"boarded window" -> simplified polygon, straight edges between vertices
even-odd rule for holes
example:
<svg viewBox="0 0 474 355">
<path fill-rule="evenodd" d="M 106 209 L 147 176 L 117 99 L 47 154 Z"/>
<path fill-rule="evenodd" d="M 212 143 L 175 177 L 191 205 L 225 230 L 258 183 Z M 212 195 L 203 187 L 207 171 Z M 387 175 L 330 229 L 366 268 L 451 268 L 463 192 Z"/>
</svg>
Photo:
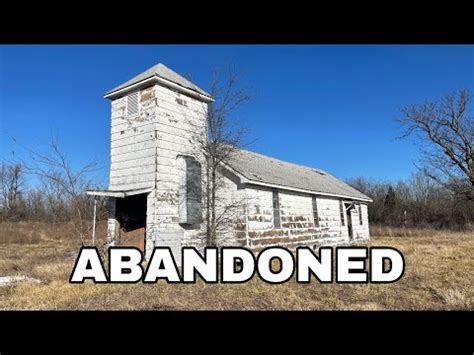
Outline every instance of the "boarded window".
<svg viewBox="0 0 474 355">
<path fill-rule="evenodd" d="M 360 225 L 363 225 L 363 221 L 362 212 L 361 204 L 360 203 L 358 207 L 359 215 L 359 219 Z"/>
<path fill-rule="evenodd" d="M 280 212 L 279 195 L 278 191 L 274 189 L 273 194 L 273 212 L 274 228 L 277 229 L 281 228 Z"/>
<path fill-rule="evenodd" d="M 314 225 L 315 227 L 319 227 L 319 221 L 317 205 L 317 201 L 315 196 L 312 196 L 312 203 L 313 215 Z"/>
<path fill-rule="evenodd" d="M 201 190 L 202 186 L 201 181 L 202 176 L 201 173 L 201 165 L 198 161 L 191 157 L 183 156 L 179 156 L 177 162 L 181 172 L 180 186 L 179 191 L 179 222 L 183 224 L 196 224 L 202 222 L 202 209 Z"/>
<path fill-rule="evenodd" d="M 135 92 L 128 95 L 127 100 L 127 114 L 130 115 L 134 115 L 138 114 L 138 92 Z"/>
<path fill-rule="evenodd" d="M 345 224 L 345 217 L 344 204 L 342 200 L 340 200 L 340 211 L 341 225 L 344 226 Z"/>
</svg>

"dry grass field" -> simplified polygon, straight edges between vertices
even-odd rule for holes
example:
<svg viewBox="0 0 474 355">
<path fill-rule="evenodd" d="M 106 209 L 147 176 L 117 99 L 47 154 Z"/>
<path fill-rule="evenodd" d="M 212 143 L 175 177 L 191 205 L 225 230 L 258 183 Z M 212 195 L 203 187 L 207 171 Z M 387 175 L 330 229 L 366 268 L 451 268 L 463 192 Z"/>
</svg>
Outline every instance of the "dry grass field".
<svg viewBox="0 0 474 355">
<path fill-rule="evenodd" d="M 67 283 L 76 257 L 70 256 L 79 250 L 71 236 L 72 229 L 69 225 L 47 226 L 40 224 L 0 224 L 0 276 L 24 275 L 39 279 L 43 283 L 22 282 L 7 286 L 0 286 L 0 309 L 81 310 L 197 310 L 439 310 L 443 309 L 458 310 L 474 310 L 474 232 L 445 232 L 429 230 L 410 230 L 390 229 L 374 227 L 371 232 L 373 237 L 368 246 L 391 246 L 403 251 L 406 262 L 405 276 L 395 284 L 377 285 L 321 284 L 315 281 L 309 284 L 298 284 L 293 280 L 283 285 L 269 285 L 255 277 L 250 283 L 233 285 L 207 284 L 201 281 L 194 285 L 157 283 L 153 284 L 115 285 L 94 284 L 90 282 L 80 285 L 74 285 Z"/>
</svg>

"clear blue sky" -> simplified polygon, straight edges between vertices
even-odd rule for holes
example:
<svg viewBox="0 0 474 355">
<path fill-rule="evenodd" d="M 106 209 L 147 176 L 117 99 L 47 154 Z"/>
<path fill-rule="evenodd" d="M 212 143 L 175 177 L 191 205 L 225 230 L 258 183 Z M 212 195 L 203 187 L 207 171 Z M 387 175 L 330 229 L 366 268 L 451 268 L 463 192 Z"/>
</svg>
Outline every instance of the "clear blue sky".
<svg viewBox="0 0 474 355">
<path fill-rule="evenodd" d="M 191 74 L 196 84 L 207 90 L 212 68 L 231 63 L 245 74 L 242 84 L 251 88 L 254 96 L 241 112 L 251 130 L 252 150 L 295 163 L 321 168 L 341 178 L 360 176 L 393 180 L 407 178 L 414 169 L 413 162 L 419 157 L 413 140 L 396 141 L 397 129 L 394 120 L 401 105 L 420 102 L 426 98 L 434 98 L 461 87 L 474 88 L 474 46 L 383 46 L 379 45 L 235 46 L 142 45 L 118 46 L 0 46 L 0 161 L 24 154 L 12 138 L 22 144 L 34 148 L 46 143 L 53 134 L 76 165 L 95 158 L 104 167 L 98 176 L 106 180 L 109 161 L 110 102 L 102 97 L 105 92 L 160 61 L 179 73 Z"/>
</svg>

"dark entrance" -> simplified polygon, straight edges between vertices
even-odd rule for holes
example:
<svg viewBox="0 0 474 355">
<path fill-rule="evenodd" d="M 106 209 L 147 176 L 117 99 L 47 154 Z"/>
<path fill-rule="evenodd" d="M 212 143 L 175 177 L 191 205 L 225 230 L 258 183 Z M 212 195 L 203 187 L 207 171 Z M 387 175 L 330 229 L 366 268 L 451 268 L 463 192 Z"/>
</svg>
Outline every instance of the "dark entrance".
<svg viewBox="0 0 474 355">
<path fill-rule="evenodd" d="M 124 198 L 117 198 L 116 203 L 116 218 L 119 224 L 118 246 L 129 246 L 138 248 L 144 252 L 145 246 L 146 220 L 147 194 L 140 194 Z"/>
</svg>

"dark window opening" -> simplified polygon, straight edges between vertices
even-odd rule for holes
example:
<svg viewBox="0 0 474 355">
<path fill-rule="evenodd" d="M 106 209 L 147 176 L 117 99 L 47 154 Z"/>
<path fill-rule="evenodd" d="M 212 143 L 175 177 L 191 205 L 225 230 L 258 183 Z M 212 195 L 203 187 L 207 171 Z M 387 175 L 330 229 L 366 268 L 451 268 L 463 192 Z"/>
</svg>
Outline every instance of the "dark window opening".
<svg viewBox="0 0 474 355">
<path fill-rule="evenodd" d="M 279 199 L 279 195 L 278 191 L 274 190 L 273 193 L 273 214 L 274 224 L 274 228 L 277 229 L 281 228 L 280 211 Z"/>
<path fill-rule="evenodd" d="M 361 204 L 360 203 L 358 207 L 359 213 L 359 219 L 360 225 L 363 225 L 363 221 L 362 212 Z"/>
<path fill-rule="evenodd" d="M 344 204 L 342 200 L 340 200 L 340 211 L 341 225 L 344 226 L 345 226 L 345 221 Z"/>
<path fill-rule="evenodd" d="M 312 201 L 313 215 L 314 225 L 315 227 L 319 227 L 319 221 L 317 205 L 317 201 L 315 196 L 312 196 Z"/>
</svg>

